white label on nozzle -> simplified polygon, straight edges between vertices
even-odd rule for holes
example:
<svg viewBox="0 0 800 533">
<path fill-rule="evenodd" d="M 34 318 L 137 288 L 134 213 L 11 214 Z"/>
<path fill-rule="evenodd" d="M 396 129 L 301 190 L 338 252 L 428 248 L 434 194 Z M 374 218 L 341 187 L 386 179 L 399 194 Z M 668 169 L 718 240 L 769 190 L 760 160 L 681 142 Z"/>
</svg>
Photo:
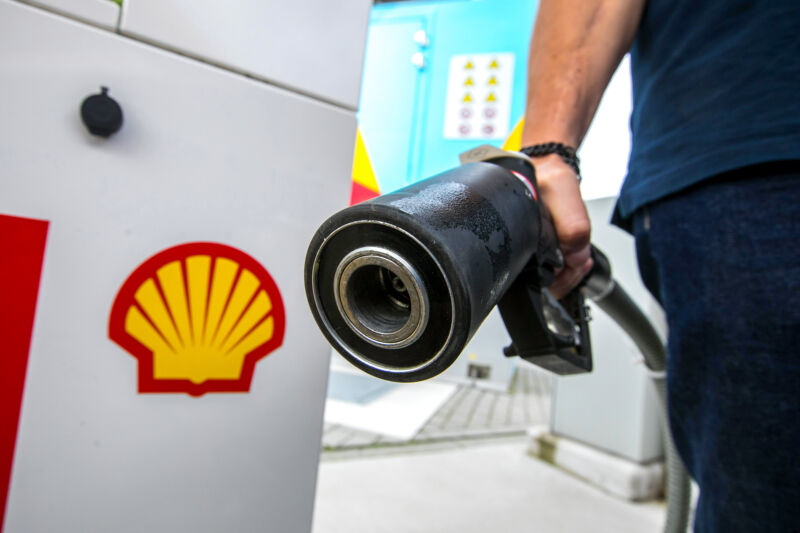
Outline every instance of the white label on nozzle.
<svg viewBox="0 0 800 533">
<path fill-rule="evenodd" d="M 538 202 L 538 196 L 535 189 L 529 179 L 522 174 L 518 172 L 511 170 L 510 172 L 518 178 L 519 178 L 521 182 L 525 185 L 529 192 L 533 200 Z"/>
</svg>

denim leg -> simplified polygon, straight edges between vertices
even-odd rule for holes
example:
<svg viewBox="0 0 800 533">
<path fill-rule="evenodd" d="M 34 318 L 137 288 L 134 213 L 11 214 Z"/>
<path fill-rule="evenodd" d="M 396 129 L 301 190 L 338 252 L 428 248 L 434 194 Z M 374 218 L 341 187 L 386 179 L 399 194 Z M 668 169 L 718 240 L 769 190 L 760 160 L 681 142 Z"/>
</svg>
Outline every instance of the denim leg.
<svg viewBox="0 0 800 533">
<path fill-rule="evenodd" d="M 672 197 L 651 204 L 634 215 L 634 231 L 642 279 L 666 311 L 668 326 L 668 397 L 670 426 L 681 456 L 701 490 L 694 526 L 696 532 L 800 532 L 800 247 L 800 164 L 756 166 L 725 174 Z"/>
</svg>

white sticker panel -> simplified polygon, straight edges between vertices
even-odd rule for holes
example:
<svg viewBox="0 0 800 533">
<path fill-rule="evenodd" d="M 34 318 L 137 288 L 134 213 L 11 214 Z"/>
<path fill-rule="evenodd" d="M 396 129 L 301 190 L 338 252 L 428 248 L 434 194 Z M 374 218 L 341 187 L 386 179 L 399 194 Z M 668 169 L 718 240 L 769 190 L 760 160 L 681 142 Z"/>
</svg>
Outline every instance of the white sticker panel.
<svg viewBox="0 0 800 533">
<path fill-rule="evenodd" d="M 452 56 L 450 63 L 445 111 L 444 134 L 445 139 L 504 139 L 509 133 L 515 55 L 511 53 L 494 53 L 492 54 L 462 54 Z"/>
</svg>

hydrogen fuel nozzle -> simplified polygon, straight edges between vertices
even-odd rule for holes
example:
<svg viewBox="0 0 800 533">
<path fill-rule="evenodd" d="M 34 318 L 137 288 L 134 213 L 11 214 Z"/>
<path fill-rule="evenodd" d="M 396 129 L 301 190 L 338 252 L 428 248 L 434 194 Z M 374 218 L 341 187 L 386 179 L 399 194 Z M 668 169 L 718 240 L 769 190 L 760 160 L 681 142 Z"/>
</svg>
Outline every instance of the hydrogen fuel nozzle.
<svg viewBox="0 0 800 533">
<path fill-rule="evenodd" d="M 553 223 L 546 208 L 541 204 L 533 165 L 524 155 L 483 145 L 462 155 L 462 166 L 338 212 L 321 225 L 309 245 L 305 268 L 306 292 L 314 318 L 331 344 L 351 363 L 376 377 L 399 382 L 419 381 L 437 375 L 452 364 L 493 307 L 497 305 L 512 342 L 505 351 L 562 375 L 592 370 L 587 312 L 581 288 L 556 301 L 546 289 L 563 263 Z M 602 278 L 597 259 L 590 277 Z"/>
</svg>

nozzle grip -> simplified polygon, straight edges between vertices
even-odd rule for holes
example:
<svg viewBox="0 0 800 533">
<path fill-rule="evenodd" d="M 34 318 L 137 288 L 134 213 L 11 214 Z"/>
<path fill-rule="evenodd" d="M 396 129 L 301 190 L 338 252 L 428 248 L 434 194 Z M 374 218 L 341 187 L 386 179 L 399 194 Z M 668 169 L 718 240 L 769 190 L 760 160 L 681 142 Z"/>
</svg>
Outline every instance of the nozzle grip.
<svg viewBox="0 0 800 533">
<path fill-rule="evenodd" d="M 505 349 L 506 356 L 517 355 L 539 366 L 561 375 L 589 372 L 593 367 L 588 325 L 588 315 L 582 288 L 590 282 L 600 290 L 604 286 L 601 281 L 610 279 L 610 267 L 604 254 L 592 246 L 592 256 L 595 260 L 595 265 L 583 282 L 557 303 L 544 289 L 553 282 L 556 273 L 563 263 L 555 228 L 548 210 L 542 203 L 537 201 L 540 224 L 539 236 L 535 252 L 525 270 L 521 273 L 498 303 L 498 307 L 513 344 Z M 536 187 L 535 170 L 527 158 L 523 161 L 516 157 L 503 157 L 501 153 L 492 152 L 491 157 L 484 155 L 484 159 L 512 171 L 520 172 Z M 548 324 L 548 319 L 552 322 L 559 322 L 561 331 L 555 332 Z"/>
<path fill-rule="evenodd" d="M 564 375 L 588 372 L 592 370 L 592 358 L 588 327 L 588 317 L 583 296 L 579 290 L 574 290 L 558 303 L 569 316 L 569 334 L 555 333 L 549 328 L 545 308 L 545 296 L 537 278 L 529 270 L 517 278 L 498 304 L 502 319 L 513 343 L 504 351 L 507 356 L 517 356 L 560 375 Z"/>
</svg>

